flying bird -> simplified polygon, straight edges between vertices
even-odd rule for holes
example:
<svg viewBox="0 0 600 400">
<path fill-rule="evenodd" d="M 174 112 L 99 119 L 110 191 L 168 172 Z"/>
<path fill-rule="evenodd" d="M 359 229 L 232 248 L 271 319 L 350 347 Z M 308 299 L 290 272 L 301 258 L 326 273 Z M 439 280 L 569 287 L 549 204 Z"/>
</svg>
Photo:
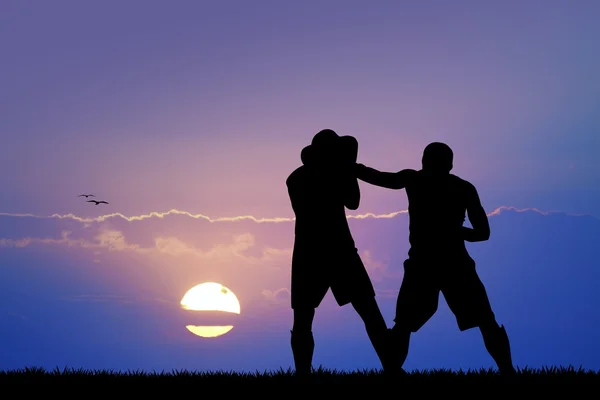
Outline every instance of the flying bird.
<svg viewBox="0 0 600 400">
<path fill-rule="evenodd" d="M 92 202 L 96 204 L 94 205 L 105 204 L 109 204 L 109 203 L 105 201 L 89 200 L 87 202 L 93 203 Z"/>
<path fill-rule="evenodd" d="M 95 197 L 95 195 L 91 194 L 82 194 L 78 196 L 76 197 Z"/>
</svg>

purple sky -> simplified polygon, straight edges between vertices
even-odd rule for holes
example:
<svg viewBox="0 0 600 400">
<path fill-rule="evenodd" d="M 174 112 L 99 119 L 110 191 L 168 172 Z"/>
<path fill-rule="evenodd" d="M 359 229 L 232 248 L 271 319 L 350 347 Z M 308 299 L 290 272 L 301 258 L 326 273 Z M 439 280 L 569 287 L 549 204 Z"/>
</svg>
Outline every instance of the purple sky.
<svg viewBox="0 0 600 400">
<path fill-rule="evenodd" d="M 566 232 L 595 238 L 600 210 L 600 54 L 600 3 L 596 1 L 455 1 L 197 1 L 2 1 L 0 5 L 0 161 L 1 287 L 6 290 L 28 281 L 22 290 L 7 291 L 0 312 L 34 320 L 35 309 L 18 304 L 21 297 L 36 294 L 74 320 L 78 311 L 45 283 L 66 274 L 59 286 L 71 296 L 116 296 L 126 287 L 138 298 L 166 298 L 176 302 L 196 282 L 217 279 L 239 295 L 248 333 L 272 320 L 275 327 L 269 332 L 285 342 L 291 313 L 287 302 L 268 312 L 258 306 L 268 293 L 289 287 L 287 251 L 292 246 L 292 224 L 274 231 L 259 224 L 214 231 L 190 217 L 149 218 L 153 224 L 117 226 L 118 217 L 86 224 L 68 219 L 19 217 L 14 214 L 65 215 L 87 218 L 116 213 L 129 217 L 174 209 L 213 218 L 251 215 L 260 218 L 292 217 L 284 179 L 300 164 L 299 152 L 319 129 L 328 128 L 359 138 L 359 162 L 382 170 L 419 168 L 422 149 L 431 141 L 445 141 L 455 150 L 455 173 L 476 184 L 487 212 L 502 206 L 591 215 L 594 222 L 572 231 L 580 222 L 565 217 L 549 230 L 562 240 Z M 111 302 L 101 302 L 93 315 L 115 331 L 106 344 L 100 336 L 80 346 L 98 351 L 109 342 L 127 347 L 137 328 L 120 324 L 123 310 Z M 405 194 L 362 185 L 362 204 L 357 213 L 389 213 L 407 208 Z M 367 236 L 361 244 L 373 259 L 370 273 L 377 274 L 377 263 L 393 269 L 400 261 L 388 257 L 398 246 L 382 236 L 368 239 L 367 228 L 386 236 L 385 228 L 355 226 Z M 92 366 L 197 365 L 176 350 L 159 361 L 88 356 Z M 168 342 L 222 351 L 229 335 L 244 335 L 237 329 L 208 345 L 185 332 Z M 350 311 L 331 306 L 323 311 L 320 328 L 332 342 L 345 325 L 327 328 L 326 319 L 352 318 Z M 377 364 L 354 320 L 365 355 L 360 362 L 320 354 L 339 368 Z M 14 353 L 4 367 L 16 367 L 28 362 L 68 362 L 84 364 L 83 358 L 35 357 Z M 259 261 L 278 266 L 252 273 L 234 261 L 239 252 L 256 251 Z M 128 242 L 159 250 L 159 256 L 126 248 L 111 251 L 109 235 L 122 233 Z M 456 339 L 476 341 L 463 364 L 477 367 L 490 361 L 470 332 Z M 159 243 L 218 252 L 211 256 L 168 252 Z M 95 207 L 75 196 L 91 191 L 111 204 Z M 516 250 L 512 264 L 546 256 L 527 249 Z M 542 225 L 518 213 L 511 221 L 539 233 Z M 394 292 L 402 276 L 382 274 L 379 286 Z M 486 249 L 515 246 L 510 236 L 493 236 Z M 456 365 L 432 355 L 411 365 Z M 266 366 L 290 363 L 286 347 L 281 356 L 272 353 Z M 47 321 L 59 333 L 72 328 L 71 322 L 57 318 Z M 600 348 L 582 358 L 600 368 Z M 578 263 L 598 268 L 598 260 L 580 255 Z M 81 231 L 89 246 L 67 242 Z M 227 367 L 227 361 L 203 362 L 201 368 Z M 553 361 L 541 350 L 530 364 Z M 151 343 L 164 336 L 144 327 Z M 446 309 L 444 329 L 456 333 Z M 515 278 L 499 279 L 498 293 Z M 250 355 L 235 367 L 252 367 Z M 244 239 L 266 237 L 244 248 Z M 528 330 L 513 317 L 514 329 Z M 280 251 L 270 256 L 262 246 Z M 568 289 L 579 293 L 578 280 Z M 19 248 L 17 241 L 27 238 L 27 245 Z"/>
</svg>

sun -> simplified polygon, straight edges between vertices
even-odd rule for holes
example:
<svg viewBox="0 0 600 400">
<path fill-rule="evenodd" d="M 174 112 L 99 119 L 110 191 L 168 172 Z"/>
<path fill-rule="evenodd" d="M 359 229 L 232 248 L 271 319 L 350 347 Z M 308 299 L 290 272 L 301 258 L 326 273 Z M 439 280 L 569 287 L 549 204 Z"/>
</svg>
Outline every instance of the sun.
<svg viewBox="0 0 600 400">
<path fill-rule="evenodd" d="M 213 282 L 204 282 L 188 290 L 184 295 L 180 303 L 183 309 L 193 311 L 216 311 L 236 314 L 240 314 L 240 304 L 238 299 L 234 293 L 223 285 Z M 185 329 L 198 336 L 208 338 L 214 338 L 228 333 L 233 327 L 232 325 L 218 326 L 205 326 L 187 325 Z"/>
<path fill-rule="evenodd" d="M 195 286 L 187 291 L 181 300 L 180 304 L 185 310 L 200 311 L 219 311 L 240 314 L 241 310 L 239 301 L 234 293 L 223 285 L 213 282 L 206 282 Z"/>
</svg>

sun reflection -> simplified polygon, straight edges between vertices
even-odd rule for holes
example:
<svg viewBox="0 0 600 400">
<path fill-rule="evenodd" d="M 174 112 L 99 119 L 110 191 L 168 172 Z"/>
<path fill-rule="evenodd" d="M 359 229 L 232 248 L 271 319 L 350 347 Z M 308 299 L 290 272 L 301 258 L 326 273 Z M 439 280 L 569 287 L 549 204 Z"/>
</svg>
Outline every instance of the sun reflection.
<svg viewBox="0 0 600 400">
<path fill-rule="evenodd" d="M 187 325 L 186 328 L 192 333 L 198 336 L 208 338 L 217 337 L 225 334 L 229 332 L 233 327 L 232 325 L 224 326 L 201 326 Z"/>
</svg>

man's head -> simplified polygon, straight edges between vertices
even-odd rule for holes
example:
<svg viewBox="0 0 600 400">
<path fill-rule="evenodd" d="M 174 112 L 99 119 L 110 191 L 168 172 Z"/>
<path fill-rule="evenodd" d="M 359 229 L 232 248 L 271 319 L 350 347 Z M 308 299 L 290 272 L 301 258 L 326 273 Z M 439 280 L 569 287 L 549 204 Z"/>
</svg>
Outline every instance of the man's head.
<svg viewBox="0 0 600 400">
<path fill-rule="evenodd" d="M 453 167 L 453 152 L 449 146 L 440 142 L 433 142 L 426 146 L 423 153 L 422 162 L 422 169 L 428 171 L 436 173 L 449 173 Z"/>
</svg>

